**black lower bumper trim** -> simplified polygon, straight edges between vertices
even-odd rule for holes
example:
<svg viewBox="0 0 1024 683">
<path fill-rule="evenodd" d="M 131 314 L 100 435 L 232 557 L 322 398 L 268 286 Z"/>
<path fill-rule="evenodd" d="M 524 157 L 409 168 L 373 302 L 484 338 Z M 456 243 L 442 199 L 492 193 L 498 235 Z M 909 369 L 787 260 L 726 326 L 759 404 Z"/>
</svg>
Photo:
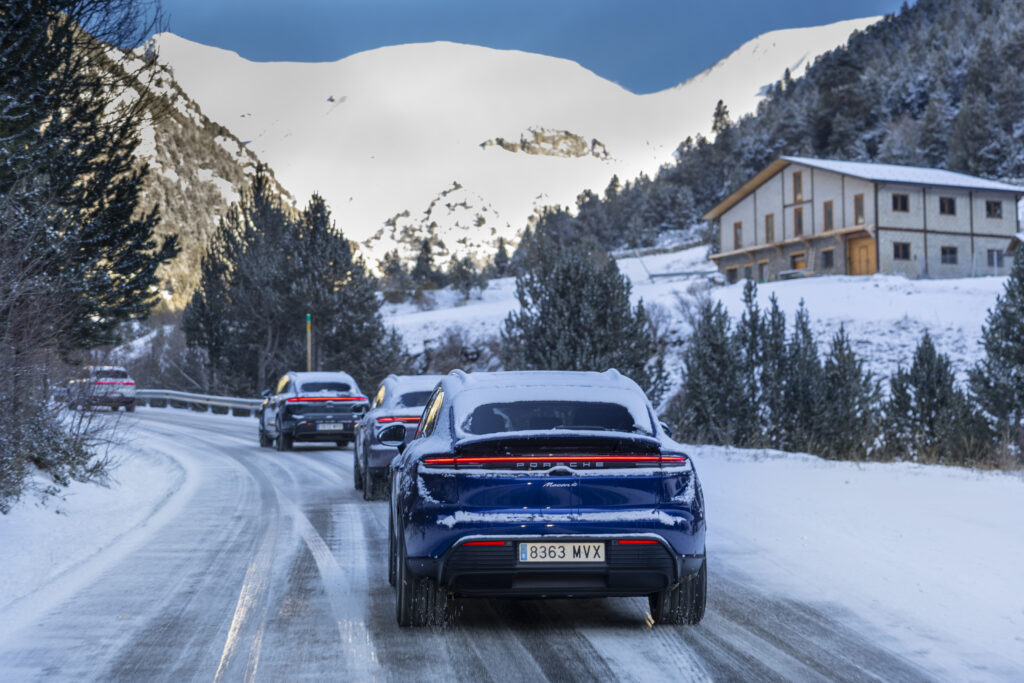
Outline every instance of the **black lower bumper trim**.
<svg viewBox="0 0 1024 683">
<path fill-rule="evenodd" d="M 414 574 L 434 577 L 457 595 L 504 597 L 549 597 L 632 596 L 647 595 L 664 589 L 696 574 L 703 563 L 704 555 L 678 555 L 667 544 L 635 545 L 620 545 L 614 540 L 608 540 L 606 548 L 606 561 L 602 563 L 520 563 L 516 555 L 517 541 L 509 541 L 500 546 L 455 546 L 441 558 L 408 558 L 408 568 Z"/>
</svg>

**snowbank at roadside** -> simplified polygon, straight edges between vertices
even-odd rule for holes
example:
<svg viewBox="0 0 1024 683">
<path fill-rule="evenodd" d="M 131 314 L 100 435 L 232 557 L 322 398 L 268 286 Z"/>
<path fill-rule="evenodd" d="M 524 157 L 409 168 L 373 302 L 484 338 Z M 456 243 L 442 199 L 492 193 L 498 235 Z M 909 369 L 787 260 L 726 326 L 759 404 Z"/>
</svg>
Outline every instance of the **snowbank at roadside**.
<svg viewBox="0 0 1024 683">
<path fill-rule="evenodd" d="M 951 680 L 1012 679 L 1024 672 L 1024 595 L 1019 571 L 1024 564 L 1024 476 L 959 468 L 900 464 L 834 462 L 804 455 L 713 447 L 690 447 L 703 486 L 708 516 L 709 590 L 713 592 L 715 566 L 746 575 L 758 584 L 798 600 L 836 604 L 849 610 L 893 640 L 893 650 L 908 653 Z"/>
<path fill-rule="evenodd" d="M 113 454 L 120 462 L 108 487 L 91 484 L 73 483 L 57 497 L 52 497 L 43 502 L 29 498 L 16 505 L 9 514 L 0 518 L 0 547 L 3 558 L 0 562 L 0 612 L 91 558 L 100 554 L 128 532 L 146 523 L 163 504 L 182 487 L 187 475 L 181 464 L 172 458 L 128 436 L 125 443 L 113 448 Z"/>
</svg>

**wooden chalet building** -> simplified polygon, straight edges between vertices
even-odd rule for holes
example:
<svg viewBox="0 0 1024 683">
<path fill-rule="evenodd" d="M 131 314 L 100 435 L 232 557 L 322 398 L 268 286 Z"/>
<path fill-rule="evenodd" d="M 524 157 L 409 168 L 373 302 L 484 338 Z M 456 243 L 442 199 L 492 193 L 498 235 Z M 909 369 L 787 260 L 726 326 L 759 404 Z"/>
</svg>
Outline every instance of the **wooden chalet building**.
<svg viewBox="0 0 1024 683">
<path fill-rule="evenodd" d="M 878 272 L 913 277 L 957 277 L 1007 273 L 1012 255 L 1006 252 L 1020 229 L 1016 203 L 1024 193 L 1021 187 L 939 169 L 782 156 L 703 216 L 705 220 L 718 222 L 721 251 L 711 256 L 730 283 L 744 277 L 764 281 L 819 274 L 869 275 Z"/>
</svg>

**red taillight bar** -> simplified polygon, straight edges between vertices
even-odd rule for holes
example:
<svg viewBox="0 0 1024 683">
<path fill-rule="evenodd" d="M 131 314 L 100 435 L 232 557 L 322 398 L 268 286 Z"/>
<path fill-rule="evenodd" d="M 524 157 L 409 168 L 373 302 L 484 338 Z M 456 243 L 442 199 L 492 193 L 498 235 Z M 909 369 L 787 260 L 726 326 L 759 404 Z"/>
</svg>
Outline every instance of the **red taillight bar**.
<svg viewBox="0 0 1024 683">
<path fill-rule="evenodd" d="M 658 544 L 659 542 L 655 540 L 637 539 L 622 539 L 617 542 L 621 545 L 645 545 Z"/>
<path fill-rule="evenodd" d="M 467 546 L 504 546 L 506 541 L 472 541 L 461 544 Z"/>
<path fill-rule="evenodd" d="M 119 384 L 129 386 L 134 386 L 135 384 L 136 383 L 132 381 L 128 381 L 126 382 L 122 382 Z"/>
<path fill-rule="evenodd" d="M 286 399 L 287 402 L 316 402 L 339 401 L 366 401 L 366 397 L 295 397 Z"/>
<path fill-rule="evenodd" d="M 118 382 L 110 381 L 95 381 L 94 384 L 97 385 L 113 385 L 118 384 Z"/>
<path fill-rule="evenodd" d="M 93 384 L 98 385 L 122 385 L 133 386 L 135 383 L 132 381 L 94 381 Z"/>
<path fill-rule="evenodd" d="M 554 456 L 515 456 L 473 457 L 447 457 L 425 458 L 423 461 L 425 465 L 477 465 L 493 463 L 514 463 L 559 462 L 615 462 L 641 464 L 681 464 L 687 461 L 686 456 L 673 455 L 657 456 L 653 455 L 649 456 L 634 455 L 628 456 L 615 456 L 583 455 L 579 456 L 558 457 Z"/>
<path fill-rule="evenodd" d="M 375 419 L 379 423 L 389 423 L 394 422 L 413 423 L 417 423 L 421 420 L 419 416 L 413 416 L 409 417 L 380 417 Z"/>
</svg>

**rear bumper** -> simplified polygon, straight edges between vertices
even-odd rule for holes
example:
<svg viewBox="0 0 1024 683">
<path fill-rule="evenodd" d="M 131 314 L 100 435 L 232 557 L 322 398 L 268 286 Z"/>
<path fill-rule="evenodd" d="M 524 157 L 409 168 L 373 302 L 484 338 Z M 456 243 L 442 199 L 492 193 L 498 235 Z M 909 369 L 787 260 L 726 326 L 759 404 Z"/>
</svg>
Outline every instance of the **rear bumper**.
<svg viewBox="0 0 1024 683">
<path fill-rule="evenodd" d="M 81 402 L 85 405 L 92 406 L 120 407 L 135 404 L 135 396 L 107 395 L 109 396 L 91 396 L 84 398 Z"/>
<path fill-rule="evenodd" d="M 555 536 L 533 535 L 505 537 L 503 545 L 466 545 L 475 540 L 497 541 L 495 536 L 467 536 L 439 558 L 408 558 L 408 569 L 415 574 L 433 577 L 456 594 L 470 596 L 516 597 L 617 597 L 647 595 L 664 589 L 698 573 L 704 558 L 704 554 L 687 555 L 676 553 L 665 539 L 656 534 L 617 535 L 613 537 L 584 535 Z M 606 561 L 602 563 L 547 563 L 521 562 L 518 553 L 519 543 L 531 541 L 605 542 Z M 648 545 L 627 545 L 618 543 L 624 539 L 640 539 L 657 541 Z"/>
<path fill-rule="evenodd" d="M 291 428 L 291 436 L 295 441 L 312 442 L 335 442 L 339 440 L 351 441 L 354 437 L 354 423 L 342 429 L 325 431 L 317 430 L 317 423 L 300 423 Z M 285 433 L 289 431 L 286 426 Z"/>
</svg>

